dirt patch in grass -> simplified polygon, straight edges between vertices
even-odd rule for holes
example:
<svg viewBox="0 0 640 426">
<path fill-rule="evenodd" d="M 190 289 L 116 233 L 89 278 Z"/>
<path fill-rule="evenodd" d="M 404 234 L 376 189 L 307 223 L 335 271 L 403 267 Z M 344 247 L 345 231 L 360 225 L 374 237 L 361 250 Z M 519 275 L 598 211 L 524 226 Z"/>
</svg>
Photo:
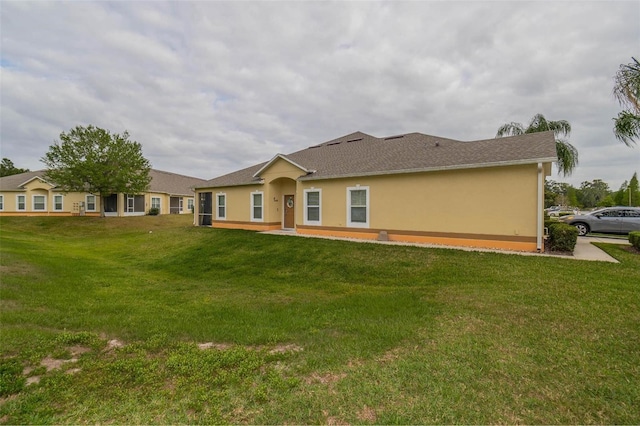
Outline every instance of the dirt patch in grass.
<svg viewBox="0 0 640 426">
<path fill-rule="evenodd" d="M 80 355 L 91 351 L 92 349 L 88 347 L 79 345 L 77 345 L 68 348 L 70 353 L 71 353 L 72 357 L 75 357 Z"/>
<path fill-rule="evenodd" d="M 46 368 L 47 372 L 58 369 L 62 368 L 62 366 L 68 363 L 74 363 L 79 360 L 75 357 L 70 359 L 59 359 L 50 357 L 46 357 L 39 363 Z"/>
<path fill-rule="evenodd" d="M 300 352 L 304 350 L 302 347 L 295 344 L 284 344 L 282 345 L 278 345 L 268 350 L 268 354 L 280 354 Z M 227 343 L 206 342 L 197 344 L 199 349 L 204 350 L 213 349 L 223 351 L 231 349 L 234 345 Z M 248 346 L 247 349 L 260 351 L 269 348 L 266 346 Z"/>
<path fill-rule="evenodd" d="M 269 351 L 270 354 L 281 354 L 293 352 L 300 352 L 304 350 L 303 348 L 295 344 L 288 344 L 284 345 L 278 345 L 274 348 L 270 350 Z"/>
<path fill-rule="evenodd" d="M 104 350 L 106 352 L 111 351 L 117 348 L 120 348 L 124 346 L 124 343 L 117 339 L 112 339 L 107 342 L 107 345 Z"/>
<path fill-rule="evenodd" d="M 328 411 L 324 410 L 323 409 L 323 414 L 326 418 L 325 424 L 329 425 L 330 426 L 344 426 L 349 425 L 349 423 L 337 417 L 329 415 Z"/>
<path fill-rule="evenodd" d="M 377 415 L 375 409 L 372 408 L 365 405 L 364 406 L 357 414 L 358 421 L 359 420 L 364 422 L 368 422 L 375 423 L 377 420 Z"/>
<path fill-rule="evenodd" d="M 214 349 L 222 351 L 230 349 L 233 345 L 226 343 L 221 343 L 207 342 L 205 343 L 201 343 L 197 345 L 199 349 L 203 350 Z"/>
<path fill-rule="evenodd" d="M 324 374 L 320 375 L 320 374 L 314 372 L 309 376 L 304 379 L 305 383 L 308 384 L 320 383 L 321 384 L 326 385 L 335 383 L 347 377 L 347 373 L 331 373 L 331 372 Z"/>
</svg>

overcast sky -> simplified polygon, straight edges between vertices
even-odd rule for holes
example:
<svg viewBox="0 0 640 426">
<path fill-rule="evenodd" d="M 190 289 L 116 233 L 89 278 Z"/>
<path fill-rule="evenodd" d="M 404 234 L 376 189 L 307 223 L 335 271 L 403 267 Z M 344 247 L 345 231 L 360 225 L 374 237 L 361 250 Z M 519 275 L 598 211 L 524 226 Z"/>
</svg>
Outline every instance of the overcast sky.
<svg viewBox="0 0 640 426">
<path fill-rule="evenodd" d="M 630 149 L 613 137 L 612 120 L 621 109 L 611 93 L 618 66 L 640 56 L 640 1 L 632 1 L 390 2 L 56 2 L 1 1 L 1 99 L 1 156 L 10 158 L 16 166 L 33 170 L 45 168 L 40 159 L 64 130 L 91 124 L 118 133 L 128 130 L 131 139 L 140 142 L 153 168 L 208 179 L 359 130 L 378 137 L 415 132 L 467 141 L 494 137 L 499 125 L 513 121 L 527 124 L 534 114 L 541 113 L 551 120 L 569 120 L 573 129 L 569 141 L 579 150 L 580 165 L 570 178 L 550 177 L 577 186 L 584 180 L 603 179 L 614 191 L 640 169 L 640 145 Z"/>
</svg>

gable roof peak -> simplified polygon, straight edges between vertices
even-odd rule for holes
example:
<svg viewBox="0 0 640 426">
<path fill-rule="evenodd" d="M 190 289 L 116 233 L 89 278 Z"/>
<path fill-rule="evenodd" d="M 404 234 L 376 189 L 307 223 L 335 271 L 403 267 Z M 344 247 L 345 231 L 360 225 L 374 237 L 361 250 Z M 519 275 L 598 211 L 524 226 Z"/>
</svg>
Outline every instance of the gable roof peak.
<svg viewBox="0 0 640 426">
<path fill-rule="evenodd" d="M 287 157 L 286 155 L 278 153 L 271 160 L 266 163 L 258 170 L 253 174 L 253 177 L 256 178 L 260 177 L 260 174 L 274 163 L 280 159 L 281 159 L 289 163 L 303 171 L 305 174 L 309 174 L 315 172 L 315 170 L 310 170 Z"/>
</svg>

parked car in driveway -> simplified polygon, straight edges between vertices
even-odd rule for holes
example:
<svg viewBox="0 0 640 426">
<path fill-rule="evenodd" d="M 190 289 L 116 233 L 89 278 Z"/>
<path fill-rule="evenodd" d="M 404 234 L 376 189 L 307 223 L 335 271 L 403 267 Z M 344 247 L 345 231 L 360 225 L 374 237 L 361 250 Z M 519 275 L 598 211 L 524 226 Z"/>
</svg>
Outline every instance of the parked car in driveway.
<svg viewBox="0 0 640 426">
<path fill-rule="evenodd" d="M 548 215 L 551 217 L 560 217 L 564 216 L 571 215 L 571 214 L 576 215 L 580 213 L 578 209 L 574 207 L 558 206 L 552 206 L 552 207 L 546 210 Z"/>
<path fill-rule="evenodd" d="M 560 217 L 559 221 L 575 226 L 578 230 L 579 235 L 583 236 L 591 232 L 618 234 L 627 234 L 633 231 L 640 231 L 640 207 L 610 207 L 597 210 L 587 214 L 573 215 Z"/>
</svg>

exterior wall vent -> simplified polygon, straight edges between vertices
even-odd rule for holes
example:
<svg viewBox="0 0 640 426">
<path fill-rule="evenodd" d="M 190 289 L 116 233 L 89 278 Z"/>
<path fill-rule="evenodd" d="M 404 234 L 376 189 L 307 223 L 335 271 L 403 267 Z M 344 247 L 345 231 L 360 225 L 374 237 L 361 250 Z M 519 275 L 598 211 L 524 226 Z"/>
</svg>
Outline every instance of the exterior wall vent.
<svg viewBox="0 0 640 426">
<path fill-rule="evenodd" d="M 384 140 L 388 140 L 399 139 L 404 137 L 404 135 L 395 135 L 397 136 L 392 136 L 384 138 Z"/>
</svg>

